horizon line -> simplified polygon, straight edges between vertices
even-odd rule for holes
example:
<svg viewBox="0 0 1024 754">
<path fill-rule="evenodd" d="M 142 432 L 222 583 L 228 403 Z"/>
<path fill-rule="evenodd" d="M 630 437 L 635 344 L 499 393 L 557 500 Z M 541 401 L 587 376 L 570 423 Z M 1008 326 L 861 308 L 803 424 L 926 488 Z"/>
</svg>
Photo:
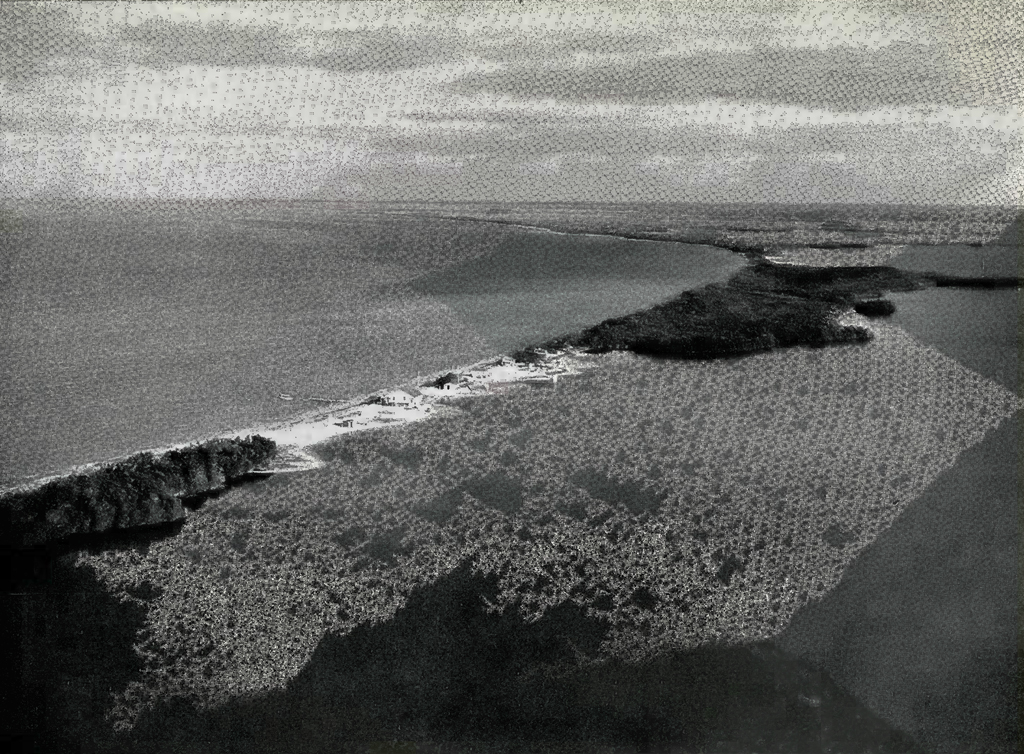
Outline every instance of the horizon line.
<svg viewBox="0 0 1024 754">
<path fill-rule="evenodd" d="M 361 199 L 321 199 L 300 197 L 289 198 L 233 197 L 85 197 L 0 197 L 0 203 L 139 203 L 162 204 L 211 203 L 307 203 L 348 205 L 453 205 L 580 206 L 759 206 L 786 207 L 903 207 L 926 208 L 1024 210 L 1024 204 L 960 204 L 893 202 L 804 202 L 770 201 L 722 201 L 664 200 L 652 201 L 630 200 L 495 200 Z"/>
</svg>

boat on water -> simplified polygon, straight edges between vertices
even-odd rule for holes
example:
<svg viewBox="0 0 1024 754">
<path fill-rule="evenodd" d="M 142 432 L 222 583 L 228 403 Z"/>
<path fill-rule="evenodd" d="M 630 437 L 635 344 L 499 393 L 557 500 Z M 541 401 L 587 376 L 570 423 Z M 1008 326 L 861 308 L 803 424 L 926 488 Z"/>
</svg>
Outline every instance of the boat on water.
<svg viewBox="0 0 1024 754">
<path fill-rule="evenodd" d="M 282 400 L 290 401 L 294 400 L 294 396 L 290 394 L 282 393 L 277 397 Z"/>
</svg>

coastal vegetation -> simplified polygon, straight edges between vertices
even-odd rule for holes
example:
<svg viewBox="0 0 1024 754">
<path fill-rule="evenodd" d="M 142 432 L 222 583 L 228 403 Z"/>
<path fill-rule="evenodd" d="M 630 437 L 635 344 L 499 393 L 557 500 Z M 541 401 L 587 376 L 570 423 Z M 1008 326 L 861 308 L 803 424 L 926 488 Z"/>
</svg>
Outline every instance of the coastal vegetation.
<svg viewBox="0 0 1024 754">
<path fill-rule="evenodd" d="M 854 310 L 859 314 L 871 317 L 888 316 L 896 312 L 896 307 L 894 303 L 886 299 L 871 299 L 858 302 L 854 305 Z"/>
<path fill-rule="evenodd" d="M 950 275 L 934 274 L 929 276 L 937 287 L 961 287 L 995 289 L 1008 288 L 1019 288 L 1022 284 L 1021 278 L 1011 276 L 989 277 L 969 277 Z"/>
<path fill-rule="evenodd" d="M 200 496 L 220 490 L 272 459 L 276 451 L 276 443 L 256 434 L 245 438 L 217 439 L 172 450 L 158 456 L 150 452 L 142 452 L 115 463 L 54 479 L 32 489 L 11 491 L 0 495 L 0 527 L 7 545 L 34 546 L 79 535 L 171 523 L 184 518 L 183 505 Z"/>
<path fill-rule="evenodd" d="M 885 266 L 819 267 L 774 264 L 769 262 L 762 262 L 743 269 L 725 284 L 732 290 L 766 294 L 787 295 L 845 305 L 851 305 L 862 298 L 878 296 L 888 291 L 911 291 L 926 287 L 928 281 L 918 274 Z"/>
<path fill-rule="evenodd" d="M 762 262 L 740 271 L 724 284 L 712 284 L 698 290 L 686 291 L 670 301 L 630 315 L 606 320 L 575 335 L 562 336 L 542 345 L 543 349 L 571 346 L 597 352 L 625 350 L 654 355 L 693 358 L 733 356 L 780 347 L 804 345 L 813 346 L 868 341 L 872 334 L 863 327 L 841 324 L 837 315 L 857 305 L 861 298 L 878 296 L 887 291 L 908 291 L 925 287 L 927 281 L 923 276 L 886 267 L 795 267 Z"/>
</svg>

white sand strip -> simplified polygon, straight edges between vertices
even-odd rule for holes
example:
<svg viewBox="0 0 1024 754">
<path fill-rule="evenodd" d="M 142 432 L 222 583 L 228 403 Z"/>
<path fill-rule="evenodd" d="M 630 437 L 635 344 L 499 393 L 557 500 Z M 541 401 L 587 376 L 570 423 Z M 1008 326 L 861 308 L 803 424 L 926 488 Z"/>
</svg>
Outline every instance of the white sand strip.
<svg viewBox="0 0 1024 754">
<path fill-rule="evenodd" d="M 341 435 L 422 421 L 436 414 L 448 401 L 491 394 L 514 384 L 556 383 L 561 378 L 594 366 L 593 362 L 577 350 L 572 349 L 551 354 L 542 364 L 530 365 L 516 362 L 507 356 L 495 357 L 453 370 L 459 381 L 443 387 L 431 386 L 450 372 L 441 372 L 426 381 L 426 386 L 407 385 L 367 395 L 276 424 L 257 427 L 224 435 L 231 436 L 258 434 L 273 440 L 278 444 L 278 458 L 270 468 L 277 473 L 300 471 L 318 467 L 323 464 L 309 449 L 314 446 Z"/>
</svg>

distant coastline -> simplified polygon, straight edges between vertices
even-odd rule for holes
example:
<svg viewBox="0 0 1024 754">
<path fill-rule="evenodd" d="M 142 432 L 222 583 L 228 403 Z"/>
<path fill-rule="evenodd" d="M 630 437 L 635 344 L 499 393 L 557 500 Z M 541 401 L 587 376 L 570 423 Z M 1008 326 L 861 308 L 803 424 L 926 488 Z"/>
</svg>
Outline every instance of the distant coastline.
<svg viewBox="0 0 1024 754">
<path fill-rule="evenodd" d="M 572 229 L 528 224 L 520 222 L 495 218 L 481 218 L 469 216 L 443 216 L 439 219 L 463 222 L 481 223 L 506 226 L 521 229 L 538 231 L 560 235 L 615 238 L 631 241 L 643 241 L 677 243 L 712 246 L 737 253 L 761 257 L 766 252 L 757 245 L 752 244 L 748 246 L 726 243 L 709 238 L 703 239 L 680 238 L 669 235 L 670 231 L 635 231 L 631 232 L 619 230 L 600 231 L 580 229 Z"/>
<path fill-rule="evenodd" d="M 735 238 L 741 234 L 764 234 L 772 232 L 773 228 L 744 225 L 720 227 L 674 228 L 670 222 L 655 230 L 637 228 L 609 227 L 609 222 L 601 222 L 602 228 L 592 227 L 597 218 L 582 219 L 575 224 L 561 220 L 544 224 L 519 218 L 444 213 L 424 216 L 456 221 L 506 226 L 569 235 L 616 237 L 626 240 L 671 242 L 714 246 L 760 260 L 771 253 L 771 245 L 758 238 Z M 810 239 L 798 245 L 810 249 L 833 250 L 865 250 L 883 246 L 946 246 L 959 244 L 977 248 L 995 245 L 1016 246 L 1020 231 L 1021 218 L 1020 213 L 998 236 L 967 235 L 971 237 L 958 240 L 942 234 L 936 235 L 899 233 L 893 238 L 886 237 L 891 231 L 860 227 L 842 222 L 823 222 L 819 230 L 851 236 L 832 239 Z M 906 205 L 907 211 L 920 212 L 950 209 L 926 206 Z M 876 232 L 885 240 L 865 240 L 855 235 Z M 806 211 L 811 205 L 784 205 L 771 205 L 776 209 L 789 207 Z M 516 206 L 538 207 L 561 206 L 557 203 L 534 203 Z M 887 205 L 858 205 L 842 205 L 845 209 L 882 207 Z M 1009 214 L 1015 207 L 998 208 Z M 702 205 L 684 204 L 678 205 L 666 204 L 665 207 Z M 611 203 L 607 206 L 631 206 Z M 585 207 L 591 205 L 571 205 L 575 207 Z"/>
</svg>

